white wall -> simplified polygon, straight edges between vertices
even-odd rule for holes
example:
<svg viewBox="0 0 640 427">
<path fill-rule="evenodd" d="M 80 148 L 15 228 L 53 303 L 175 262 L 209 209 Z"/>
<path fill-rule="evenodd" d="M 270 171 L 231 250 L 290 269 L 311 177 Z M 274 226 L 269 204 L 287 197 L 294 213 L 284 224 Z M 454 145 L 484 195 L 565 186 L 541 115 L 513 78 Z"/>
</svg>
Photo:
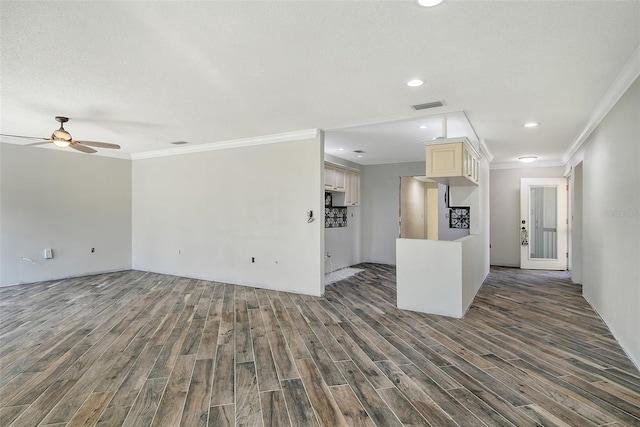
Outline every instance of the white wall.
<svg viewBox="0 0 640 427">
<path fill-rule="evenodd" d="M 561 177 L 565 174 L 563 167 L 525 167 L 515 169 L 499 169 L 490 171 L 490 180 L 491 192 L 490 196 L 491 212 L 490 228 L 491 232 L 491 252 L 490 261 L 491 265 L 520 267 L 520 242 L 519 238 L 520 226 L 520 178 L 536 178 Z"/>
<path fill-rule="evenodd" d="M 396 265 L 396 240 L 399 236 L 399 216 L 400 176 L 424 176 L 426 172 L 425 162 L 413 162 L 411 163 L 402 163 L 364 166 L 361 179 L 362 241 L 362 260 L 366 262 L 382 263 Z"/>
<path fill-rule="evenodd" d="M 322 137 L 312 139 L 133 161 L 133 266 L 137 269 L 315 295 L 323 293 L 324 192 L 322 179 L 323 147 Z M 312 209 L 316 220 L 309 224 L 305 213 Z"/>
<path fill-rule="evenodd" d="M 325 258 L 325 273 L 326 273 L 357 264 L 361 262 L 360 233 L 361 226 L 360 221 L 360 207 L 347 207 L 347 227 L 329 228 L 325 228 L 325 256 L 327 253 L 331 256 Z"/>
<path fill-rule="evenodd" d="M 331 257 L 325 257 L 325 271 L 326 273 L 362 262 L 361 245 L 361 232 L 362 228 L 361 217 L 362 208 L 359 206 L 354 207 L 347 207 L 347 227 L 329 228 L 325 228 L 325 256 L 328 252 Z M 352 162 L 325 154 L 324 157 L 326 161 L 360 171 L 362 171 L 362 166 Z"/>
<path fill-rule="evenodd" d="M 40 281 L 107 271 L 131 269 L 131 161 L 83 154 L 71 151 L 22 146 L 2 143 L 0 150 L 0 286 Z M 43 259 L 44 248 L 53 248 L 54 259 Z M 31 258 L 35 264 L 21 258 Z"/>
<path fill-rule="evenodd" d="M 572 167 L 582 161 L 583 169 L 583 220 L 582 244 L 583 254 L 582 271 L 583 295 L 600 315 L 636 365 L 640 367 L 640 334 L 637 329 L 640 323 L 640 119 L 640 80 L 636 80 L 585 142 L 580 151 L 569 161 Z"/>
</svg>

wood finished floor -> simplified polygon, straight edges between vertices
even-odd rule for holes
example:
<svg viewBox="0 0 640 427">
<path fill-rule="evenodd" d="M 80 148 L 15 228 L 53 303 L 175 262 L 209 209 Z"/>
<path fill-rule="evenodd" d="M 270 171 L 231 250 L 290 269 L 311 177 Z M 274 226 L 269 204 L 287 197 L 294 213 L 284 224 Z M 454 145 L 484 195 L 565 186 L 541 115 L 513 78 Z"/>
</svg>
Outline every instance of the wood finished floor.
<svg viewBox="0 0 640 427">
<path fill-rule="evenodd" d="M 363 264 L 364 272 L 327 287 L 325 297 L 319 298 L 136 271 L 107 274 L 0 289 L 0 426 L 164 426 L 317 426 L 403 426 L 517 426 L 540 425 L 551 426 L 640 425 L 640 375 L 610 333 L 563 272 L 534 272 L 494 267 L 463 321 L 395 309 L 395 270 L 389 266 Z"/>
</svg>

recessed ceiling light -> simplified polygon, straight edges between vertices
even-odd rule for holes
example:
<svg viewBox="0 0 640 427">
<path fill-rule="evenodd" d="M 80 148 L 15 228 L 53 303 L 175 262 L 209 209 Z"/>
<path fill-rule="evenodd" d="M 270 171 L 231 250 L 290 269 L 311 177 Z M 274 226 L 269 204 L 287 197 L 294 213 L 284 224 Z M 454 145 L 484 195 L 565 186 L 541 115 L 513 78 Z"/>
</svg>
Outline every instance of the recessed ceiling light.
<svg viewBox="0 0 640 427">
<path fill-rule="evenodd" d="M 522 162 L 527 163 L 529 163 L 535 161 L 539 157 L 535 156 L 525 156 L 517 158 Z"/>
<path fill-rule="evenodd" d="M 437 5 L 443 2 L 443 0 L 418 0 L 418 2 L 421 6 L 426 7 L 432 7 Z"/>
<path fill-rule="evenodd" d="M 539 126 L 539 123 L 537 122 L 527 122 L 529 123 L 525 123 L 523 126 L 527 128 L 531 128 Z"/>
<path fill-rule="evenodd" d="M 344 151 L 344 148 L 338 148 L 338 151 Z"/>
<path fill-rule="evenodd" d="M 359 158 L 362 158 L 363 156 L 364 155 L 360 154 L 356 156 Z"/>
<path fill-rule="evenodd" d="M 430 127 L 427 125 L 423 125 L 419 126 L 419 129 L 427 129 Z"/>
<path fill-rule="evenodd" d="M 424 82 L 423 81 L 418 79 L 414 79 L 407 82 L 406 85 L 410 87 L 417 87 L 423 85 Z"/>
</svg>

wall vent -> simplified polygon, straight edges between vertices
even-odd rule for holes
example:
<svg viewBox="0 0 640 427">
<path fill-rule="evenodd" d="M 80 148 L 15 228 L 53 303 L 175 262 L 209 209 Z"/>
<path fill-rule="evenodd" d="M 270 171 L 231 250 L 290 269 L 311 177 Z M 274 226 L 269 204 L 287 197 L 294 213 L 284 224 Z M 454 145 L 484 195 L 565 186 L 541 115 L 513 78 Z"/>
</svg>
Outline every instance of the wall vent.
<svg viewBox="0 0 640 427">
<path fill-rule="evenodd" d="M 410 106 L 415 110 L 422 110 L 444 106 L 444 105 L 443 101 L 434 101 L 436 102 L 432 102 L 414 105 Z"/>
<path fill-rule="evenodd" d="M 188 144 L 188 142 L 186 141 L 174 141 L 176 142 L 171 142 L 171 144 L 176 145 L 181 145 Z"/>
</svg>

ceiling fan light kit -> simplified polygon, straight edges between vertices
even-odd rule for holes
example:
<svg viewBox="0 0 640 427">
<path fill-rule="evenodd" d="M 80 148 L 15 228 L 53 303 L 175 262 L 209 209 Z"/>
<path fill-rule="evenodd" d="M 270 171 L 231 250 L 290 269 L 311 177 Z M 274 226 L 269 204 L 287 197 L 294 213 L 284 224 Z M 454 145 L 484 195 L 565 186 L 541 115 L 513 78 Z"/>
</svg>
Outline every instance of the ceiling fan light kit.
<svg viewBox="0 0 640 427">
<path fill-rule="evenodd" d="M 69 118 L 61 116 L 56 116 L 55 118 L 60 124 L 60 128 L 52 133 L 51 138 L 42 138 L 4 134 L 0 134 L 0 135 L 28 139 L 36 139 L 52 143 L 59 147 L 70 147 L 78 151 L 89 154 L 95 153 L 98 151 L 90 147 L 106 148 L 109 149 L 120 149 L 121 147 L 116 144 L 102 142 L 73 140 L 69 132 L 64 129 L 63 124 L 69 121 Z"/>
<path fill-rule="evenodd" d="M 63 148 L 69 146 L 72 139 L 70 134 L 63 128 L 63 124 L 68 121 L 68 118 L 59 116 L 54 118 L 60 123 L 60 129 L 54 131 L 51 137 L 52 142 L 56 145 Z"/>
<path fill-rule="evenodd" d="M 57 146 L 63 148 L 69 146 L 70 142 L 71 141 L 63 140 L 65 139 L 52 138 L 52 142 Z"/>
</svg>

